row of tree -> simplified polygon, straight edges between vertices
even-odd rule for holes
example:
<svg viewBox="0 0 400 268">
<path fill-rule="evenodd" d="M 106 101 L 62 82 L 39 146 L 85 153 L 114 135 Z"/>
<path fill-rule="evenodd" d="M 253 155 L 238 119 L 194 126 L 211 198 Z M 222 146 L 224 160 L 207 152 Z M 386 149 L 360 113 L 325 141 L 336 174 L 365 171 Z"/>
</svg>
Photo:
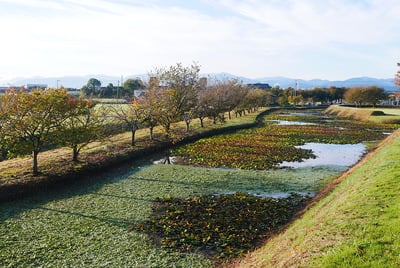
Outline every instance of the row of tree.
<svg viewBox="0 0 400 268">
<path fill-rule="evenodd" d="M 49 89 L 51 90 L 34 90 L 30 92 L 26 92 L 21 90 L 12 90 L 0 96 L 0 139 L 3 156 L 21 155 L 29 153 L 32 153 L 33 161 L 32 170 L 34 175 L 38 175 L 38 154 L 43 148 L 56 145 L 67 146 L 71 147 L 73 151 L 73 160 L 77 162 L 80 149 L 91 141 L 97 139 L 100 132 L 99 129 L 101 125 L 100 117 L 94 113 L 94 104 L 90 101 L 81 99 L 77 99 L 67 93 L 63 90 Z"/>
<path fill-rule="evenodd" d="M 231 112 L 235 112 L 236 116 L 240 116 L 247 111 L 251 111 L 266 104 L 267 100 L 267 94 L 264 90 L 256 89 L 251 89 L 236 80 L 217 81 L 214 85 L 207 87 L 199 78 L 200 67 L 196 64 L 187 67 L 177 64 L 178 65 L 157 69 L 150 75 L 151 79 L 148 83 L 146 93 L 139 97 L 132 99 L 128 105 L 111 106 L 112 110 L 110 114 L 116 115 L 120 122 L 124 122 L 130 129 L 132 133 L 132 145 L 134 145 L 135 135 L 135 131 L 140 127 L 148 127 L 150 131 L 150 139 L 153 139 L 153 130 L 156 125 L 162 126 L 166 135 L 171 138 L 175 135 L 171 130 L 171 124 L 177 121 L 185 121 L 186 125 L 186 130 L 189 131 L 191 121 L 196 118 L 199 118 L 201 127 L 204 127 L 204 118 L 212 118 L 213 123 L 225 120 L 225 112 L 231 119 Z"/>
<path fill-rule="evenodd" d="M 268 90 L 271 102 L 283 106 L 288 104 L 297 105 L 311 104 L 320 103 L 325 104 L 342 103 L 353 104 L 357 106 L 366 105 L 378 105 L 382 100 L 386 100 L 388 96 L 384 89 L 374 86 L 370 86 L 368 87 L 355 87 L 351 88 L 339 87 L 319 88 L 315 88 L 311 90 L 296 90 L 290 87 L 285 89 L 281 89 L 277 87 Z"/>
<path fill-rule="evenodd" d="M 96 104 L 89 99 L 76 98 L 68 94 L 63 89 L 35 90 L 31 92 L 25 92 L 21 90 L 12 90 L 0 96 L 0 141 L 3 154 L 14 155 L 32 153 L 33 159 L 32 169 L 34 174 L 38 174 L 38 153 L 45 148 L 51 146 L 67 146 L 72 148 L 72 161 L 78 161 L 78 156 L 82 148 L 92 141 L 105 136 L 105 126 L 112 122 L 116 122 L 132 132 L 131 145 L 135 145 L 135 133 L 140 128 L 148 128 L 152 140 L 154 127 L 160 124 L 168 138 L 176 138 L 176 133 L 171 129 L 172 123 L 183 120 L 186 124 L 186 131 L 190 131 L 190 125 L 193 119 L 198 118 L 203 128 L 205 118 L 211 118 L 214 123 L 226 120 L 225 115 L 230 119 L 232 112 L 237 116 L 275 102 L 284 105 L 289 103 L 296 104 L 307 101 L 328 103 L 335 101 L 340 102 L 344 99 L 357 105 L 368 104 L 376 104 L 385 97 L 383 89 L 375 87 L 345 89 L 341 88 L 316 89 L 312 90 L 301 90 L 273 88 L 269 90 L 250 88 L 235 80 L 218 81 L 211 86 L 206 86 L 199 78 L 200 68 L 196 63 L 186 67 L 179 64 L 170 67 L 156 69 L 150 74 L 151 78 L 148 82 L 146 93 L 139 97 L 134 97 L 134 90 L 144 83 L 136 81 L 130 94 L 129 103 L 125 104 L 102 106 L 96 109 Z M 86 87 L 87 92 L 96 92 L 101 84 L 94 79 L 90 79 Z"/>
<path fill-rule="evenodd" d="M 140 89 L 144 89 L 145 85 L 143 84 L 142 80 L 138 79 L 128 79 L 120 86 L 118 85 L 116 86 L 110 82 L 106 87 L 102 87 L 101 81 L 95 78 L 90 78 L 86 84 L 81 89 L 81 95 L 84 97 L 88 97 L 111 98 L 132 98 L 134 95 L 134 91 Z"/>
<path fill-rule="evenodd" d="M 374 86 L 369 86 L 371 87 L 355 87 L 350 89 L 346 91 L 344 96 L 347 103 L 352 103 L 358 107 L 369 104 L 370 105 L 376 106 L 378 104 L 382 101 L 388 99 L 388 95 L 384 90 L 384 89 Z"/>
<path fill-rule="evenodd" d="M 103 105 L 99 107 L 89 99 L 75 98 L 62 89 L 35 90 L 28 92 L 21 90 L 12 90 L 0 96 L 0 141 L 3 154 L 10 156 L 31 153 L 33 158 L 32 170 L 34 175 L 38 175 L 38 155 L 43 149 L 58 146 L 66 146 L 72 148 L 72 160 L 77 161 L 81 149 L 90 142 L 105 136 L 105 127 L 111 122 L 121 124 L 132 132 L 131 144 L 135 146 L 135 133 L 138 128 L 145 127 L 150 129 L 150 139 L 153 139 L 153 130 L 155 126 L 160 125 L 168 138 L 175 138 L 175 134 L 171 128 L 172 123 L 182 120 L 186 122 L 186 130 L 189 131 L 191 120 L 198 118 L 203 128 L 203 120 L 207 117 L 211 117 L 214 123 L 225 120 L 224 114 L 228 112 L 230 118 L 232 111 L 239 115 L 266 104 L 266 91 L 248 88 L 235 80 L 221 81 L 210 87 L 201 84 L 198 77 L 200 68 L 196 64 L 186 67 L 178 64 L 167 68 L 155 69 L 145 95 L 137 98 L 132 97 L 128 104 L 108 105 Z"/>
</svg>

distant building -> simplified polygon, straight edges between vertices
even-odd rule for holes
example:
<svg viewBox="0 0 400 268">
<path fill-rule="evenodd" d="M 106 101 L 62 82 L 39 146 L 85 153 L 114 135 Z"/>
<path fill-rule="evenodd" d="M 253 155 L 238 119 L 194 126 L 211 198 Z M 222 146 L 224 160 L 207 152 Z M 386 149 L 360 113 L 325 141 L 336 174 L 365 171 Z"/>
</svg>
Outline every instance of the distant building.
<svg viewBox="0 0 400 268">
<path fill-rule="evenodd" d="M 206 77 L 203 77 L 199 78 L 199 84 L 202 89 L 205 89 L 207 86 L 207 79 Z"/>
<path fill-rule="evenodd" d="M 40 89 L 44 89 L 48 88 L 48 85 L 46 84 L 27 84 L 23 87 L 27 90 Z"/>
<path fill-rule="evenodd" d="M 252 84 L 248 84 L 246 85 L 252 88 L 267 89 L 271 89 L 271 86 L 267 83 L 250 83 Z"/>
<path fill-rule="evenodd" d="M 134 95 L 136 98 L 141 97 L 145 95 L 147 91 L 147 89 L 135 89 L 134 91 Z"/>
</svg>

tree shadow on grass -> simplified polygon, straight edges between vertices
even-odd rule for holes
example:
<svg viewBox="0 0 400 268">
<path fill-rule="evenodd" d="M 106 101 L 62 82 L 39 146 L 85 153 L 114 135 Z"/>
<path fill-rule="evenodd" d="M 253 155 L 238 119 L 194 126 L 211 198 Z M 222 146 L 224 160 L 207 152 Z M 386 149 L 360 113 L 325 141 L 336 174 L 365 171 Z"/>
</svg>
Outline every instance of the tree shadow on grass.
<svg viewBox="0 0 400 268">
<path fill-rule="evenodd" d="M 126 199 L 139 201 L 152 202 L 153 200 L 154 199 L 146 198 L 140 198 L 129 196 L 115 195 L 111 194 L 97 193 L 91 193 L 89 194 L 94 195 L 108 197 L 120 199 Z"/>
<path fill-rule="evenodd" d="M 135 223 L 131 220 L 120 218 L 105 217 L 101 217 L 94 215 L 87 214 L 76 212 L 65 210 L 55 209 L 44 207 L 43 206 L 38 208 L 38 209 L 67 215 L 74 216 L 81 218 L 85 218 L 94 220 L 120 227 L 125 228 L 130 225 L 134 225 Z"/>
<path fill-rule="evenodd" d="M 108 169 L 103 172 L 100 170 L 93 174 L 83 175 L 76 179 L 64 180 L 51 185 L 45 185 L 34 194 L 13 201 L 1 202 L 0 205 L 0 224 L 9 218 L 16 217 L 20 214 L 32 209 L 42 208 L 44 204 L 55 201 L 71 198 L 80 195 L 93 194 L 114 197 L 136 200 L 131 196 L 104 194 L 97 193 L 101 188 L 108 184 L 117 182 L 126 179 L 125 174 L 133 174 L 138 171 L 134 169 L 137 167 L 152 163 L 150 159 L 153 156 L 149 156 L 139 161 L 133 161 L 130 163 L 124 164 L 112 169 Z M 140 200 L 143 201 L 152 201 L 149 199 L 147 200 Z"/>
<path fill-rule="evenodd" d="M 65 180 L 50 186 L 46 185 L 37 191 L 36 194 L 13 201 L 4 202 L 0 203 L 0 224 L 6 220 L 12 218 L 32 209 L 45 209 L 44 207 L 47 203 L 71 198 L 82 195 L 91 195 L 102 196 L 106 198 L 113 198 L 137 201 L 151 202 L 155 199 L 150 197 L 133 196 L 135 194 L 125 194 L 122 187 L 120 192 L 118 190 L 113 193 L 103 193 L 99 191 L 108 184 L 112 184 L 117 183 L 123 180 L 131 180 L 141 182 L 147 182 L 159 184 L 161 189 L 164 185 L 171 184 L 188 186 L 191 188 L 195 188 L 199 189 L 205 187 L 206 182 L 186 182 L 170 179 L 169 180 L 138 177 L 133 176 L 140 170 L 137 168 L 153 164 L 153 159 L 159 159 L 160 154 L 153 154 L 145 157 L 141 160 L 121 165 L 113 169 L 108 169 L 103 172 L 99 171 L 94 174 L 80 177 L 76 179 Z M 123 223 L 125 228 L 127 224 L 132 224 L 132 221 L 101 218 L 97 218 L 103 221 Z M 66 210 L 57 211 L 65 214 L 70 213 L 71 215 L 76 213 Z M 85 214 L 77 213 L 78 216 L 91 218 L 90 214 Z"/>
</svg>

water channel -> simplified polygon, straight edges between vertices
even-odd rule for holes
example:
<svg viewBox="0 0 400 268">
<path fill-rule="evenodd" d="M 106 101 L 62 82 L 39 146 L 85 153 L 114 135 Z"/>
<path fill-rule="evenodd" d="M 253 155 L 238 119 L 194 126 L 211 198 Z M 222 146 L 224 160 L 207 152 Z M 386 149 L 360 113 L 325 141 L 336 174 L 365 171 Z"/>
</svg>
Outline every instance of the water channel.
<svg viewBox="0 0 400 268">
<path fill-rule="evenodd" d="M 308 143 L 296 147 L 304 149 L 311 150 L 316 157 L 309 159 L 305 159 L 300 162 L 284 162 L 280 164 L 280 167 L 285 168 L 320 167 L 327 166 L 336 166 L 343 171 L 357 163 L 366 152 L 366 147 L 363 143 L 353 144 L 337 144 L 315 143 Z M 269 120 L 278 125 L 318 125 L 315 123 L 298 121 L 280 120 Z M 306 117 L 311 116 L 322 116 L 318 113 L 292 112 L 294 113 L 289 113 L 281 114 L 281 116 L 302 116 Z M 330 120 L 328 116 L 323 116 L 324 119 Z M 345 128 L 339 128 L 343 130 Z"/>
<path fill-rule="evenodd" d="M 134 225 L 148 219 L 154 202 L 157 198 L 169 196 L 186 197 L 195 195 L 245 192 L 258 196 L 286 197 L 291 192 L 312 196 L 323 188 L 326 184 L 356 162 L 363 155 L 365 148 L 361 145 L 349 145 L 305 144 L 304 148 L 312 149 L 317 158 L 297 163 L 283 163 L 291 167 L 272 170 L 248 170 L 196 167 L 173 164 L 153 163 L 162 156 L 158 155 L 149 156 L 148 160 L 138 161 L 127 167 L 113 173 L 105 174 L 100 178 L 77 183 L 54 192 L 48 192 L 10 203 L 0 204 L 0 235 L 3 240 L 2 254 L 14 262 L 12 266 L 30 266 L 26 263 L 46 266 L 50 264 L 56 267 L 69 266 L 73 267 L 88 266 L 98 267 L 107 265 L 137 267 L 165 267 L 171 264 L 181 267 L 212 267 L 211 261 L 201 254 L 173 252 L 154 246 L 148 237 L 131 229 Z"/>
<path fill-rule="evenodd" d="M 303 195 L 313 196 L 331 179 L 337 176 L 358 162 L 368 150 L 363 143 L 353 144 L 337 144 L 315 143 L 310 142 L 296 147 L 304 149 L 311 150 L 315 158 L 305 159 L 299 162 L 284 162 L 280 164 L 278 170 L 243 170 L 223 168 L 214 168 L 184 167 L 186 169 L 190 170 L 198 169 L 207 170 L 221 174 L 230 174 L 235 173 L 236 178 L 229 181 L 221 188 L 204 190 L 215 194 L 233 193 L 237 191 L 242 191 L 257 196 L 264 197 L 285 198 L 291 193 L 297 193 Z M 158 158 L 148 167 L 169 164 L 179 167 L 180 157 L 172 156 Z M 276 125 L 316 125 L 315 123 L 285 120 L 268 120 Z M 325 120 L 329 120 L 329 117 L 316 113 L 293 113 L 282 115 L 287 116 L 320 116 Z M 253 175 L 258 173 L 259 183 L 246 185 L 249 181 L 245 178 Z M 244 177 L 246 182 L 240 180 Z M 237 184 L 241 185 L 238 189 Z"/>
</svg>

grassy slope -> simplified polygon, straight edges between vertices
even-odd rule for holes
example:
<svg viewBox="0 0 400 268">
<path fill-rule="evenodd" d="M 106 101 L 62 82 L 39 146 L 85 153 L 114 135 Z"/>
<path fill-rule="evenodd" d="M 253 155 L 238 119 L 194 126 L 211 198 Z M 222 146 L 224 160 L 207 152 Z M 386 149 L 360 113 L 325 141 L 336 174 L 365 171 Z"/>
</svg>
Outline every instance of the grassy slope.
<svg viewBox="0 0 400 268">
<path fill-rule="evenodd" d="M 359 120 L 368 120 L 379 123 L 391 122 L 395 121 L 400 122 L 400 108 L 361 108 L 347 107 L 332 105 L 326 110 L 328 113 L 335 114 L 342 117 L 350 117 Z M 374 111 L 382 111 L 386 115 L 374 116 L 370 114 Z"/>
<path fill-rule="evenodd" d="M 340 183 L 334 191 L 321 200 L 279 235 L 271 239 L 261 248 L 244 259 L 236 266 L 243 267 L 395 267 L 400 266 L 400 234 L 399 230 L 400 222 L 400 184 L 398 180 L 400 176 L 400 163 L 397 159 L 400 148 L 400 131 L 397 131 L 383 142 L 378 150 L 370 154 L 361 162 L 338 179 L 337 183 Z"/>
</svg>

